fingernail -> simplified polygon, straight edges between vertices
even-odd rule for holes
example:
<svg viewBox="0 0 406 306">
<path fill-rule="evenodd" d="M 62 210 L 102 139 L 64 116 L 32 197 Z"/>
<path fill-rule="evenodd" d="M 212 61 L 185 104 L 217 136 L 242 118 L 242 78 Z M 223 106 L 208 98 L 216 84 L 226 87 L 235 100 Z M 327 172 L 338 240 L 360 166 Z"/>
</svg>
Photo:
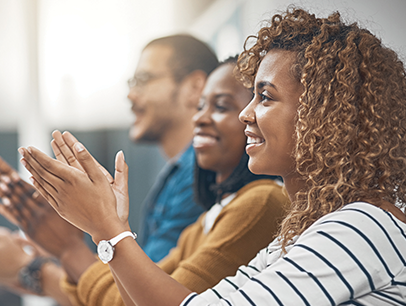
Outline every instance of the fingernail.
<svg viewBox="0 0 406 306">
<path fill-rule="evenodd" d="M 2 176 L 2 180 L 7 184 L 11 182 L 10 178 L 7 176 Z"/>
<path fill-rule="evenodd" d="M 14 181 L 19 181 L 20 179 L 19 175 L 15 172 L 12 172 L 11 177 L 13 180 Z"/>
<path fill-rule="evenodd" d="M 2 201 L 5 206 L 10 206 L 11 203 L 9 199 L 5 197 L 4 198 L 3 196 Z"/>
<path fill-rule="evenodd" d="M 123 160 L 125 160 L 123 151 L 121 150 L 118 152 L 117 152 L 115 160 L 116 164 L 118 160 L 120 155 L 124 156 L 123 157 Z"/>
<path fill-rule="evenodd" d="M 8 190 L 7 186 L 3 183 L 0 183 L 0 188 L 5 192 L 9 191 Z"/>
<path fill-rule="evenodd" d="M 30 147 L 28 147 L 27 150 L 31 155 L 32 153 L 32 148 Z"/>
<path fill-rule="evenodd" d="M 27 164 L 25 160 L 23 159 L 20 160 L 20 161 L 23 166 L 26 167 Z"/>
<path fill-rule="evenodd" d="M 77 142 L 74 146 L 77 152 L 82 152 L 84 149 L 83 145 L 81 143 Z"/>
<path fill-rule="evenodd" d="M 30 180 L 33 185 L 34 183 L 34 178 L 32 176 L 28 179 Z"/>
<path fill-rule="evenodd" d="M 24 156 L 24 152 L 23 148 L 19 148 L 18 151 L 22 156 Z"/>
</svg>

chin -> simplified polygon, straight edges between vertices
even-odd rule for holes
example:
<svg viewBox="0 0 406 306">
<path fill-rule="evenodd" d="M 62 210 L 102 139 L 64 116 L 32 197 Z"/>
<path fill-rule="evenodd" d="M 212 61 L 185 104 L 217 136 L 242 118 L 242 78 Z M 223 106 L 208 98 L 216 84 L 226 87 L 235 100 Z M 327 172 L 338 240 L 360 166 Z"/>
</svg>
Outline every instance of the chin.
<svg viewBox="0 0 406 306">
<path fill-rule="evenodd" d="M 211 163 L 206 160 L 203 156 L 196 155 L 196 160 L 199 167 L 205 170 L 208 170 L 213 171 L 212 169 L 213 167 Z"/>
<path fill-rule="evenodd" d="M 250 171 L 254 174 L 259 175 L 279 175 L 274 173 L 268 169 L 262 164 L 261 163 L 259 164 L 252 160 L 251 156 L 248 163 L 248 167 Z"/>
<path fill-rule="evenodd" d="M 253 163 L 251 156 L 248 163 L 248 167 L 251 172 L 258 175 L 265 174 L 262 171 L 261 167 L 257 167 L 259 166 L 254 162 Z"/>
<path fill-rule="evenodd" d="M 134 142 L 136 142 L 140 140 L 140 136 L 139 129 L 137 127 L 133 126 L 132 125 L 129 131 L 129 138 Z"/>
</svg>

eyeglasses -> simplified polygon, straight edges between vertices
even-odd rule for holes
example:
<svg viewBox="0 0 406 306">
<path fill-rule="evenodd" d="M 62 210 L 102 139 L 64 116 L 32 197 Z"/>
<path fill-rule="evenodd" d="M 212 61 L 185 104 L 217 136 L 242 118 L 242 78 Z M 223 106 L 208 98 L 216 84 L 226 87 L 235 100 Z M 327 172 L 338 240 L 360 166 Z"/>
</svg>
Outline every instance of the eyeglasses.
<svg viewBox="0 0 406 306">
<path fill-rule="evenodd" d="M 154 80 L 155 80 L 169 76 L 172 76 L 169 74 L 164 74 L 156 75 L 148 73 L 141 73 L 135 75 L 127 81 L 130 89 L 135 87 L 140 88 L 142 88 L 150 82 Z"/>
</svg>

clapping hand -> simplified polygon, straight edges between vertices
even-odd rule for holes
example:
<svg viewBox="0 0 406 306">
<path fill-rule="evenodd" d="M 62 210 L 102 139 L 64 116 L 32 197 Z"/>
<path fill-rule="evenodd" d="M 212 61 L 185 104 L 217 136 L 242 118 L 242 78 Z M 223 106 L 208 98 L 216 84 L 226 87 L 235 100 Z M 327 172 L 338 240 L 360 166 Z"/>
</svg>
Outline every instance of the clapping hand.
<svg viewBox="0 0 406 306">
<path fill-rule="evenodd" d="M 128 225 L 129 206 L 128 187 L 127 180 L 128 182 L 128 168 L 125 162 L 122 166 L 126 169 L 121 173 L 121 165 L 117 168 L 118 157 L 119 159 L 122 152 L 116 156 L 116 168 L 115 179 L 111 176 L 109 172 L 94 159 L 94 161 L 105 176 L 107 180 L 110 184 L 115 195 L 117 203 L 117 214 L 124 225 Z M 62 134 L 57 130 L 52 133 L 53 139 L 51 143 L 53 151 L 57 159 L 81 170 L 84 171 L 81 165 L 74 154 L 74 145 L 79 141 L 69 132 L 65 132 Z M 122 156 L 124 162 L 124 154 Z"/>
<path fill-rule="evenodd" d="M 66 147 L 58 145 L 57 131 L 54 139 L 57 146 L 53 145 L 53 150 L 58 149 L 65 157 L 65 162 L 51 158 L 33 147 L 18 149 L 23 156 L 21 162 L 33 176 L 33 184 L 61 216 L 79 228 L 91 234 L 96 243 L 99 239 L 99 235 L 102 239 L 112 237 L 121 232 L 129 229 L 128 223 L 122 223 L 128 217 L 128 195 L 127 191 L 128 169 L 122 152 L 117 153 L 115 178 L 113 182 L 106 179 L 105 175 L 97 163 L 83 145 L 71 138 L 69 133 L 62 139 L 74 142 Z M 126 199 L 126 204 L 117 206 L 116 193 L 119 199 Z M 82 168 L 71 166 L 78 162 Z M 74 155 L 69 157 L 68 147 Z M 59 157 L 59 151 L 54 154 Z"/>
<path fill-rule="evenodd" d="M 83 239 L 83 232 L 64 220 L 57 214 L 43 197 L 36 191 L 34 187 L 21 179 L 18 175 L 4 160 L 0 158 L 0 170 L 1 174 L 0 181 L 0 192 L 2 199 L 4 205 L 0 206 L 0 213 L 4 215 L 7 219 L 21 228 L 25 234 L 46 251 L 55 257 L 60 258 L 65 250 L 72 247 L 78 243 L 82 243 Z"/>
</svg>

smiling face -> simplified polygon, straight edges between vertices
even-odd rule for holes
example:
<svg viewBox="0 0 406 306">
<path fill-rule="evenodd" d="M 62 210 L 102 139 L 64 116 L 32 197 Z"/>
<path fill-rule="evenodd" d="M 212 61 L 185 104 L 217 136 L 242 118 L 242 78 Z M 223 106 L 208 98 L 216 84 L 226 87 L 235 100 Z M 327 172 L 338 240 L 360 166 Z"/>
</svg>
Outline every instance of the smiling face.
<svg viewBox="0 0 406 306">
<path fill-rule="evenodd" d="M 240 120 L 247 125 L 245 132 L 248 138 L 246 149 L 247 153 L 250 157 L 249 162 L 249 168 L 253 173 L 260 174 L 279 175 L 283 177 L 285 181 L 292 177 L 296 177 L 295 166 L 295 161 L 292 155 L 294 148 L 295 119 L 297 112 L 299 98 L 303 91 L 303 87 L 293 76 L 291 72 L 291 68 L 295 58 L 295 53 L 275 49 L 268 52 L 260 64 L 255 80 L 255 97 L 245 109 L 240 113 Z"/>
<path fill-rule="evenodd" d="M 223 64 L 211 73 L 204 88 L 200 101 L 198 113 L 192 118 L 195 126 L 194 133 L 193 145 L 195 149 L 198 163 L 201 168 L 217 172 L 216 180 L 218 184 L 224 180 L 230 175 L 241 159 L 246 142 L 246 138 L 244 134 L 244 125 L 239 121 L 238 116 L 239 112 L 247 105 L 251 98 L 251 93 L 241 84 L 236 81 L 233 75 L 234 64 Z"/>
<path fill-rule="evenodd" d="M 130 138 L 134 141 L 142 141 L 159 142 L 162 138 L 166 131 L 170 130 L 176 121 L 180 113 L 180 104 L 177 100 L 177 96 L 179 84 L 174 81 L 168 62 L 172 55 L 173 51 L 170 47 L 156 45 L 158 46 L 150 46 L 144 49 L 141 55 L 134 77 L 137 81 L 137 85 L 130 88 L 128 97 L 132 104 L 132 110 L 135 116 L 135 120 L 130 130 Z"/>
</svg>

